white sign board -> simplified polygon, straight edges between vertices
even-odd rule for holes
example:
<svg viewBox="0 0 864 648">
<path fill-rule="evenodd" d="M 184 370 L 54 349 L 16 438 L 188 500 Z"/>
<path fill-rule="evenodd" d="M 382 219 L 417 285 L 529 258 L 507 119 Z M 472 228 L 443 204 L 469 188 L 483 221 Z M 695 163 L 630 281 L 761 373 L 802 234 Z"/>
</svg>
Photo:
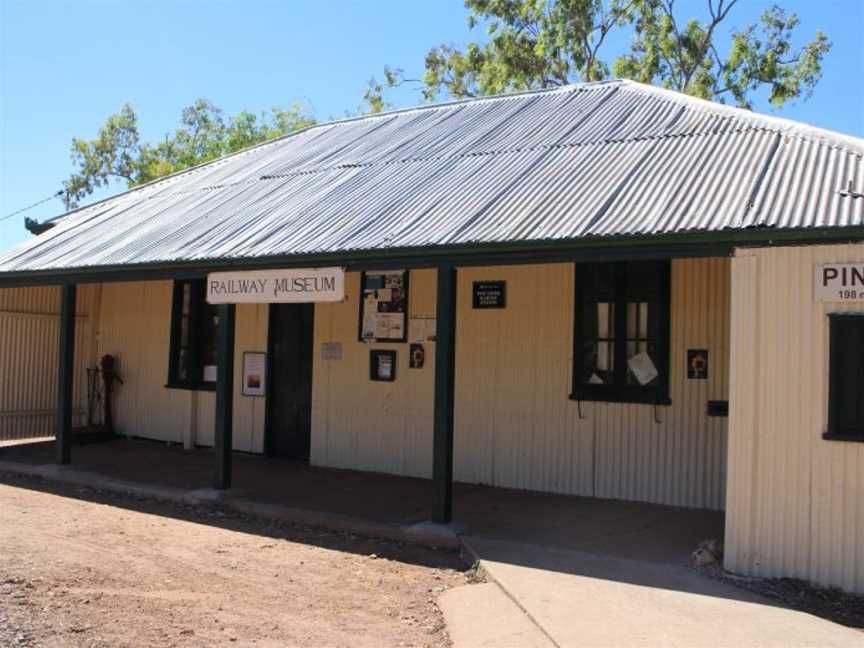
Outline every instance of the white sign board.
<svg viewBox="0 0 864 648">
<path fill-rule="evenodd" d="M 338 268 L 329 268 L 268 270 L 212 273 L 207 276 L 206 300 L 211 304 L 340 302 L 344 299 L 344 269 Z"/>
<path fill-rule="evenodd" d="M 849 302 L 864 301 L 864 262 L 855 264 L 824 264 L 815 266 L 814 281 L 815 300 L 822 302 Z"/>
</svg>

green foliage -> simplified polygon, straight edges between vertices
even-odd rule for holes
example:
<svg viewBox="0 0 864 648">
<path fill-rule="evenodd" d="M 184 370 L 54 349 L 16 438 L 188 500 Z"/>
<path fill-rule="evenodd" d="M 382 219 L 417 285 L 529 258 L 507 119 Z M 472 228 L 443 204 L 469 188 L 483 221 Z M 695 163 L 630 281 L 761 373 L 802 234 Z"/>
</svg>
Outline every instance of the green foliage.
<svg viewBox="0 0 864 648">
<path fill-rule="evenodd" d="M 465 0 L 469 26 L 486 25 L 487 39 L 459 48 L 448 44 L 435 47 L 426 54 L 422 84 L 423 99 L 432 100 L 442 93 L 459 98 L 552 87 L 579 81 L 597 81 L 613 76 L 661 85 L 707 99 L 725 101 L 728 95 L 740 106 L 750 107 L 755 91 L 768 87 L 770 101 L 775 107 L 800 96 L 808 97 L 821 77 L 823 60 L 832 47 L 825 34 L 818 32 L 813 40 L 797 50 L 791 45 L 799 20 L 776 5 L 765 12 L 758 23 L 731 32 L 731 42 L 722 41 L 719 29 L 740 0 L 706 0 L 707 17 L 681 22 L 675 11 L 674 0 Z M 406 83 L 403 72 L 386 67 L 384 83 L 372 80 L 364 98 L 371 113 L 385 108 L 384 90 Z M 609 65 L 599 56 L 610 32 L 624 29 L 632 33 L 631 49 Z"/>
<path fill-rule="evenodd" d="M 616 60 L 613 69 L 615 76 L 658 84 L 706 99 L 725 101 L 728 94 L 740 107 L 752 108 L 752 95 L 762 87 L 767 87 L 771 104 L 778 108 L 787 101 L 801 96 L 809 97 L 822 74 L 822 62 L 832 46 L 823 32 L 817 32 L 813 41 L 796 50 L 792 45 L 793 34 L 800 21 L 795 14 L 788 14 L 780 7 L 774 6 L 764 12 L 759 21 L 740 30 L 733 30 L 729 52 L 724 58 L 717 47 L 717 31 L 739 0 L 708 0 L 708 18 L 704 21 L 692 19 L 681 25 L 674 14 L 674 0 L 639 0 L 634 7 L 634 41 L 630 52 Z"/>
<path fill-rule="evenodd" d="M 75 208 L 80 201 L 98 188 L 118 179 L 126 182 L 128 187 L 136 186 L 274 138 L 316 124 L 315 120 L 304 106 L 297 104 L 288 109 L 274 108 L 268 113 L 257 115 L 245 111 L 227 118 L 223 111 L 205 99 L 199 99 L 194 104 L 183 109 L 179 128 L 156 144 L 140 142 L 137 115 L 131 106 L 125 104 L 118 113 L 109 117 L 94 140 L 72 139 L 72 159 L 76 169 L 64 183 L 64 199 L 67 209 Z"/>
</svg>

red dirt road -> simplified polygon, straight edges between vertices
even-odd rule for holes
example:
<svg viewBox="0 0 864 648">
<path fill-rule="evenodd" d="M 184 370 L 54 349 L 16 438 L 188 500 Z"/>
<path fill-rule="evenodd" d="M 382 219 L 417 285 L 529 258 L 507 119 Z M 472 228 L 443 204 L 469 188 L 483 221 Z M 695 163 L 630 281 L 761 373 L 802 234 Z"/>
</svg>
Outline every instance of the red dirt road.
<svg viewBox="0 0 864 648">
<path fill-rule="evenodd" d="M 185 508 L 0 474 L 0 645 L 79 646 L 395 646 L 448 646 L 449 640 L 435 600 L 441 591 L 466 582 L 465 566 L 453 555 L 322 531 L 291 527 L 204 509 Z"/>
</svg>

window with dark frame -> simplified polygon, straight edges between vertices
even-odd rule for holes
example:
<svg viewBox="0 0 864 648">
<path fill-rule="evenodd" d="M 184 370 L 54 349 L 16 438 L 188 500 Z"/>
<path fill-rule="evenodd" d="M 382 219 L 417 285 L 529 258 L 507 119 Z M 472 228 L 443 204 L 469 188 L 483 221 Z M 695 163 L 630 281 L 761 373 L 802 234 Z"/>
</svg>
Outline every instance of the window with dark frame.
<svg viewBox="0 0 864 648">
<path fill-rule="evenodd" d="M 571 397 L 578 400 L 669 404 L 669 377 L 670 261 L 663 260 L 590 263 L 576 263 L 574 334 L 573 388 Z"/>
<path fill-rule="evenodd" d="M 217 307 L 207 303 L 205 297 L 205 280 L 184 280 L 174 282 L 172 309 L 168 387 L 209 390 L 215 390 L 217 357 L 216 342 L 216 334 L 218 327 Z"/>
<path fill-rule="evenodd" d="M 864 401 L 861 391 L 864 380 L 864 313 L 838 313 L 829 315 L 829 383 L 828 426 L 824 438 L 830 440 L 859 441 L 864 443 Z"/>
</svg>

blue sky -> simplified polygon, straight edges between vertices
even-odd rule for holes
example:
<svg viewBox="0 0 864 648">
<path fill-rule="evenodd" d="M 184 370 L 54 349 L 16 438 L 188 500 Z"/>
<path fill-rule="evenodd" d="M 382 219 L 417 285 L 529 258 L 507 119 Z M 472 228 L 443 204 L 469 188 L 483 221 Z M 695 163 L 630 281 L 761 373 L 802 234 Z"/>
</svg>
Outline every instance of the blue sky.
<svg viewBox="0 0 864 648">
<path fill-rule="evenodd" d="M 127 101 L 136 107 L 144 140 L 157 139 L 176 127 L 181 108 L 204 96 L 231 114 L 243 110 L 257 112 L 301 100 L 310 106 L 319 120 L 337 117 L 359 108 L 367 81 L 387 64 L 404 68 L 409 75 L 421 75 L 424 55 L 430 47 L 443 43 L 461 45 L 482 36 L 482 29 L 468 30 L 462 0 L 332 0 L 328 2 L 211 0 L 139 1 L 78 0 L 73 2 L 0 0 L 0 218 L 54 193 L 72 170 L 68 149 L 73 136 L 91 138 L 107 117 Z M 755 20 L 765 8 L 776 2 L 799 15 L 801 40 L 822 29 L 834 43 L 823 78 L 812 99 L 787 106 L 776 114 L 864 138 L 864 0 L 742 0 L 725 31 Z M 28 237 L 21 215 L 0 222 L 0 249 L 9 248 Z M 40 220 L 62 213 L 60 200 L 53 200 L 25 214 Z M 419 103 L 419 93 L 406 88 L 390 98 L 397 107 Z M 706 0 L 683 0 L 682 15 L 703 15 Z M 627 46 L 623 34 L 603 51 L 609 60 Z M 757 109 L 769 112 L 764 102 Z"/>
</svg>

